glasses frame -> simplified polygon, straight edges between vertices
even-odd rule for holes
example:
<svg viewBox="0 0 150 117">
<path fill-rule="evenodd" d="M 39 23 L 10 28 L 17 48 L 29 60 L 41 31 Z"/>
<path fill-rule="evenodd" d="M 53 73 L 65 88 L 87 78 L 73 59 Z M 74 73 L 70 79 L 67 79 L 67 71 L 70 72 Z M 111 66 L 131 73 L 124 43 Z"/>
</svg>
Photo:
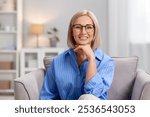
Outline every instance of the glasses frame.
<svg viewBox="0 0 150 117">
<path fill-rule="evenodd" d="M 81 32 L 83 29 L 84 27 L 85 29 L 85 31 L 89 33 L 93 31 L 94 31 L 95 27 L 93 24 L 87 24 L 83 26 L 84 25 L 78 24 L 74 24 L 73 27 L 73 29 L 77 31 L 77 32 Z M 74 27 L 79 26 L 82 28 L 78 28 L 78 29 Z M 90 29 L 88 29 L 88 25 L 89 26 L 93 27 Z"/>
</svg>

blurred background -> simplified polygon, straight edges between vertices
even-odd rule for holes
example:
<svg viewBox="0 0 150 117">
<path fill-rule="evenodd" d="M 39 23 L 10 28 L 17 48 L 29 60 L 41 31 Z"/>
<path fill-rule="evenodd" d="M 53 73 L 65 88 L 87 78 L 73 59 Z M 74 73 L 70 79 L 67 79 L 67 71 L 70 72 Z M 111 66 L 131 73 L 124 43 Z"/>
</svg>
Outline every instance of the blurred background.
<svg viewBox="0 0 150 117">
<path fill-rule="evenodd" d="M 101 47 L 105 52 L 111 56 L 139 56 L 139 67 L 143 68 L 146 71 L 150 73 L 150 67 L 149 63 L 150 55 L 148 52 L 150 49 L 150 1 L 148 0 L 81 0 L 70 0 L 72 1 L 64 0 L 24 0 L 23 3 L 23 47 L 30 47 L 34 46 L 34 41 L 29 38 L 29 27 L 31 23 L 44 23 L 46 30 L 50 27 L 56 27 L 59 31 L 60 42 L 58 44 L 59 47 L 63 47 L 67 48 L 66 42 L 67 34 L 67 30 L 70 19 L 74 13 L 78 12 L 77 11 L 85 9 L 90 10 L 97 16 L 101 28 L 102 36 L 102 43 Z M 46 46 L 46 39 L 42 39 L 41 46 Z"/>
</svg>

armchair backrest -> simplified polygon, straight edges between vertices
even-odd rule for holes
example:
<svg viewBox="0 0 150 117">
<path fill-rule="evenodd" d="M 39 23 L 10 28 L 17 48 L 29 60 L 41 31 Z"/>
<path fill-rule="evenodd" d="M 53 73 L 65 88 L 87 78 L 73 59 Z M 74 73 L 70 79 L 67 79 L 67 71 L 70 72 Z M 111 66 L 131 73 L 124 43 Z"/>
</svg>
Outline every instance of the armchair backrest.
<svg viewBox="0 0 150 117">
<path fill-rule="evenodd" d="M 134 83 L 136 75 L 138 62 L 138 57 L 113 57 L 113 58 L 115 62 L 115 69 L 114 78 L 112 84 L 108 93 L 108 95 L 109 99 L 116 100 L 123 100 L 121 99 L 126 100 L 131 99 L 131 96 Z"/>
<path fill-rule="evenodd" d="M 16 78 L 14 81 L 14 87 L 15 99 L 18 100 L 37 100 L 39 99 L 39 95 L 43 82 L 45 71 L 44 69 L 38 69 L 36 70 L 35 70 L 25 75 L 20 78 Z"/>
</svg>

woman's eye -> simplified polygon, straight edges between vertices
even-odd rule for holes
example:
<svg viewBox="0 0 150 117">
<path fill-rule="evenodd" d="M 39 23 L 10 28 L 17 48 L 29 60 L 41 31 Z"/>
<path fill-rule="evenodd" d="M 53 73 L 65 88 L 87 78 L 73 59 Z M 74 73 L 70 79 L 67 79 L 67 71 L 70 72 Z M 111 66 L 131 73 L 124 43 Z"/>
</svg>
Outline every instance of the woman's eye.
<svg viewBox="0 0 150 117">
<path fill-rule="evenodd" d="M 74 28 L 78 29 L 81 29 L 81 26 L 77 26 Z"/>
<path fill-rule="evenodd" d="M 93 27 L 91 26 L 86 26 L 86 29 L 93 29 Z"/>
</svg>

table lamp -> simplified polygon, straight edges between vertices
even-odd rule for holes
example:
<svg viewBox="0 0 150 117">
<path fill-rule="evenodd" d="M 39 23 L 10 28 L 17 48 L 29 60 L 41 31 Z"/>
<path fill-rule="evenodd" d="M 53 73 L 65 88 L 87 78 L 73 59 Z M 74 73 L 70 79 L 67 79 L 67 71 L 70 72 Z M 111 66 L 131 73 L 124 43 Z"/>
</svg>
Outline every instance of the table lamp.
<svg viewBox="0 0 150 117">
<path fill-rule="evenodd" d="M 39 35 L 43 33 L 44 31 L 44 25 L 42 24 L 31 24 L 31 30 L 30 30 L 33 35 L 36 35 L 37 39 L 37 47 L 39 47 Z"/>
</svg>

